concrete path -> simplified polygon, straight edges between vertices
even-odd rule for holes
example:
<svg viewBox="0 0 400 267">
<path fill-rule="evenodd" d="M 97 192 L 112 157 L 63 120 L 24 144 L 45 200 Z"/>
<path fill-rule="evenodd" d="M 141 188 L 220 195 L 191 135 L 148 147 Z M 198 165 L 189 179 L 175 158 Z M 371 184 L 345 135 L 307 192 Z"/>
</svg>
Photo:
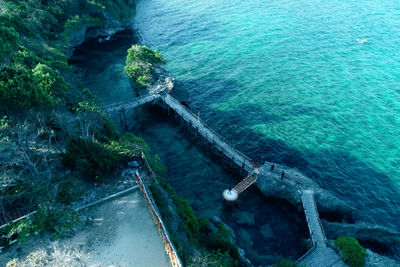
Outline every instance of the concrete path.
<svg viewBox="0 0 400 267">
<path fill-rule="evenodd" d="M 82 246 L 86 251 L 90 253 L 90 266 L 115 266 L 126 267 L 130 266 L 163 267 L 171 267 L 164 248 L 163 243 L 151 214 L 143 197 L 139 190 L 130 194 L 89 210 L 86 214 L 92 218 L 93 222 L 75 235 L 70 241 L 72 245 Z"/>
</svg>

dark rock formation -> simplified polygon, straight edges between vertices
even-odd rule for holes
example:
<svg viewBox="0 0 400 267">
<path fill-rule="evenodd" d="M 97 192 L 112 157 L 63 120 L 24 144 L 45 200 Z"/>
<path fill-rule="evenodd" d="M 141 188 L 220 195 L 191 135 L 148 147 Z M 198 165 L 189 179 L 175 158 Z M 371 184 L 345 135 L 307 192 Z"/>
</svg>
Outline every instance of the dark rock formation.
<svg viewBox="0 0 400 267">
<path fill-rule="evenodd" d="M 351 236 L 359 240 L 360 243 L 365 247 L 369 247 L 377 252 L 382 254 L 395 255 L 400 255 L 400 233 L 388 228 L 383 227 L 362 222 L 358 222 L 353 224 L 344 223 L 330 222 L 322 220 L 323 224 L 327 237 L 331 239 L 335 239 L 341 236 Z"/>
<path fill-rule="evenodd" d="M 258 187 L 265 196 L 269 197 L 271 196 L 288 200 L 293 205 L 300 209 L 302 208 L 301 197 L 301 189 L 313 189 L 319 212 L 334 212 L 343 216 L 351 216 L 354 210 L 350 205 L 335 196 L 327 190 L 322 188 L 310 178 L 304 175 L 300 172 L 298 170 L 289 168 L 283 165 L 275 164 L 274 170 L 270 172 L 270 167 L 272 163 L 265 162 L 263 166 L 260 168 L 261 174 L 258 179 L 257 184 Z M 281 176 L 283 170 L 285 174 L 282 181 Z"/>
</svg>

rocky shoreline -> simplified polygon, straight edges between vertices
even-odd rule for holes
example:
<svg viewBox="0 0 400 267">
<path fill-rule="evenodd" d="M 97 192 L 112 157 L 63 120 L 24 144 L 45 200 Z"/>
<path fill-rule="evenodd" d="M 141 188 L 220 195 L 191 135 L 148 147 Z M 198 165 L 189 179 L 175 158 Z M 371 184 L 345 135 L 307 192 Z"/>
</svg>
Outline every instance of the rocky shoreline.
<svg viewBox="0 0 400 267">
<path fill-rule="evenodd" d="M 362 243 L 377 250 L 381 253 L 391 256 L 400 255 L 400 233 L 384 227 L 369 224 L 362 222 L 355 222 L 353 218 L 355 211 L 353 207 L 329 192 L 329 190 L 322 188 L 310 178 L 304 175 L 296 169 L 289 168 L 283 165 L 275 164 L 275 173 L 260 177 L 258 181 L 257 186 L 264 196 L 284 199 L 300 210 L 302 209 L 300 191 L 296 188 L 280 184 L 276 181 L 272 180 L 268 175 L 279 176 L 282 170 L 290 178 L 297 181 L 308 188 L 314 190 L 316 199 L 321 216 L 328 238 L 334 239 L 340 236 L 347 235 L 355 237 Z M 73 52 L 73 47 L 80 45 L 89 39 L 108 38 L 118 32 L 131 27 L 131 21 L 129 20 L 122 22 L 107 12 L 103 12 L 99 15 L 105 20 L 105 25 L 101 27 L 97 26 L 90 22 L 84 25 L 81 30 L 71 35 L 68 41 L 70 49 L 68 55 L 71 56 Z M 171 92 L 174 88 L 176 83 L 175 77 L 163 68 L 157 68 L 153 76 L 155 83 L 144 92 L 139 90 L 137 94 L 152 93 L 159 93 L 163 91 Z M 387 266 L 396 266 L 391 264 L 399 264 L 393 260 L 369 250 L 367 260 L 367 266 L 376 266 L 378 264 L 384 264 Z M 331 218 L 336 218 L 333 223 Z"/>
<path fill-rule="evenodd" d="M 314 191 L 315 196 L 319 211 L 327 237 L 333 240 L 341 236 L 351 236 L 356 238 L 366 247 L 380 253 L 369 252 L 368 257 L 373 257 L 373 260 L 366 260 L 376 264 L 378 263 L 382 265 L 370 265 L 373 266 L 383 266 L 386 261 L 396 265 L 388 265 L 397 267 L 400 263 L 393 259 L 389 259 L 382 255 L 387 255 L 391 257 L 395 257 L 400 254 L 400 233 L 394 230 L 382 226 L 374 225 L 363 222 L 358 222 L 353 219 L 355 212 L 354 208 L 334 195 L 328 190 L 321 187 L 310 178 L 304 175 L 296 169 L 290 168 L 283 165 L 275 164 L 274 172 L 263 172 L 259 178 L 256 185 L 266 197 L 273 197 L 285 199 L 300 210 L 302 210 L 301 193 L 298 187 L 289 186 L 279 182 L 281 172 L 284 171 L 286 179 L 292 180 L 299 184 L 305 189 L 310 189 Z M 266 162 L 270 166 L 272 163 Z M 334 217 L 334 222 L 330 221 Z"/>
</svg>

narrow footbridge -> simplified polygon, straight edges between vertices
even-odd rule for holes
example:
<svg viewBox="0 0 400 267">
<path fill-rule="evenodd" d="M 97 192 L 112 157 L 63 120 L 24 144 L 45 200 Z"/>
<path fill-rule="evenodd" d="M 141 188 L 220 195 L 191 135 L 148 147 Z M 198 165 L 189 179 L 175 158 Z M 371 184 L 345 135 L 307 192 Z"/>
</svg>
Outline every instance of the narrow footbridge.
<svg viewBox="0 0 400 267">
<path fill-rule="evenodd" d="M 161 96 L 162 95 L 156 94 L 152 94 L 150 95 L 146 95 L 139 97 L 135 98 L 133 101 L 125 102 L 114 103 L 110 105 L 103 106 L 102 108 L 106 113 L 110 113 L 120 111 L 122 111 L 135 108 L 148 103 L 158 100 Z"/>
<path fill-rule="evenodd" d="M 244 171 L 250 172 L 256 167 L 250 158 L 241 152 L 237 150 L 226 140 L 212 129 L 195 114 L 177 100 L 168 94 L 152 94 L 150 95 L 145 95 L 137 98 L 129 102 L 116 103 L 111 105 L 103 106 L 101 109 L 107 113 L 120 112 L 124 112 L 130 109 L 132 109 L 148 103 L 160 101 L 170 109 L 174 110 L 176 114 L 182 118 L 186 122 L 200 135 L 215 146 L 218 150 L 226 156 L 234 163 L 241 167 Z"/>
<path fill-rule="evenodd" d="M 332 248 L 328 247 L 327 240 L 319 215 L 316 202 L 314 196 L 314 192 L 311 190 L 303 190 L 301 198 L 310 234 L 313 244 L 313 248 L 301 257 L 296 263 L 301 266 L 314 267 L 346 267 L 347 265 L 343 263 L 338 255 Z"/>
<path fill-rule="evenodd" d="M 103 110 L 108 113 L 117 112 L 125 112 L 126 110 L 138 107 L 147 103 L 156 102 L 166 105 L 169 111 L 171 109 L 194 129 L 197 135 L 200 135 L 213 145 L 216 149 L 229 158 L 231 163 L 237 164 L 240 168 L 249 174 L 233 188 L 229 188 L 222 193 L 226 200 L 233 201 L 237 199 L 239 194 L 256 182 L 260 174 L 268 172 L 271 180 L 277 181 L 283 185 L 296 188 L 302 192 L 301 198 L 309 230 L 313 245 L 313 247 L 296 262 L 301 266 L 312 267 L 346 267 L 347 265 L 342 262 L 339 256 L 333 249 L 328 246 L 327 241 L 319 215 L 313 191 L 306 188 L 296 180 L 289 177 L 283 178 L 283 170 L 282 173 L 282 179 L 280 179 L 276 169 L 274 170 L 266 163 L 260 167 L 244 154 L 236 149 L 227 141 L 206 124 L 199 117 L 173 97 L 168 94 L 153 94 L 140 97 L 128 103 L 118 103 L 108 106 L 104 106 Z"/>
</svg>

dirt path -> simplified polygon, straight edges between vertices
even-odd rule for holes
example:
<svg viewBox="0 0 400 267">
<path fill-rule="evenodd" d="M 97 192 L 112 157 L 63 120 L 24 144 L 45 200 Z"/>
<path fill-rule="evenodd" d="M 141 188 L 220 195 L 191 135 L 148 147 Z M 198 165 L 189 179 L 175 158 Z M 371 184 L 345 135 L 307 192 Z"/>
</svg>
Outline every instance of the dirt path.
<svg viewBox="0 0 400 267">
<path fill-rule="evenodd" d="M 154 221 L 141 192 L 137 190 L 126 195 L 92 208 L 86 211 L 82 211 L 81 214 L 90 218 L 89 222 L 71 238 L 59 240 L 59 243 L 67 243 L 85 252 L 90 254 L 89 265 L 91 267 L 171 267 L 164 248 L 163 242 L 159 234 Z M 16 244 L 0 254 L 0 264 L 4 264 L 13 258 L 17 257 L 23 259 L 31 252 L 41 248 L 46 248 L 49 243 L 49 235 L 45 235 L 34 237 L 22 244 Z"/>
<path fill-rule="evenodd" d="M 98 207 L 92 209 L 86 214 L 92 218 L 92 223 L 79 232 L 70 240 L 73 245 L 82 245 L 91 254 L 90 261 L 95 265 L 99 263 L 102 266 L 132 266 L 165 267 L 170 266 L 161 238 L 158 233 L 155 223 L 144 199 L 139 190 L 130 194 L 109 202 L 105 203 Z"/>
</svg>

